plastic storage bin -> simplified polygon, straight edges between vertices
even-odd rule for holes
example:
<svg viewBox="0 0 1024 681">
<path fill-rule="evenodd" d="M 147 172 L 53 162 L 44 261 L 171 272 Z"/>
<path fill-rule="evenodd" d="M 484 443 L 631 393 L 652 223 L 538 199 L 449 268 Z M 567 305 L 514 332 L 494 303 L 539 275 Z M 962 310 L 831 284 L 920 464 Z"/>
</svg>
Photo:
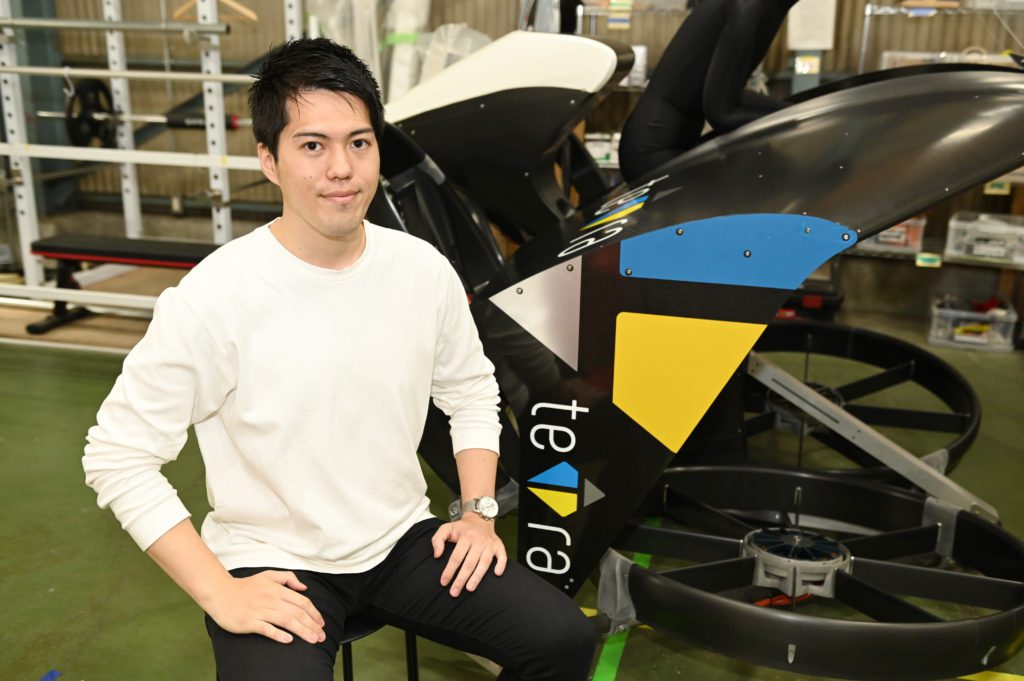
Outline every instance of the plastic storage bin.
<svg viewBox="0 0 1024 681">
<path fill-rule="evenodd" d="M 979 258 L 992 263 L 1024 265 L 1024 217 L 1011 215 L 965 212 L 956 212 L 950 220 L 944 254 L 947 259 L 954 259 L 958 257 Z"/>
<path fill-rule="evenodd" d="M 918 216 L 907 220 L 883 231 L 876 235 L 858 243 L 856 247 L 858 251 L 877 253 L 900 254 L 908 254 L 913 255 L 921 252 L 924 230 L 927 223 L 925 216 Z"/>
<path fill-rule="evenodd" d="M 1018 314 L 1004 301 L 1000 301 L 1000 307 L 984 312 L 976 312 L 954 297 L 948 296 L 933 303 L 931 311 L 931 326 L 928 338 L 929 343 L 937 345 L 992 351 L 1009 351 L 1014 349 L 1014 332 Z"/>
</svg>

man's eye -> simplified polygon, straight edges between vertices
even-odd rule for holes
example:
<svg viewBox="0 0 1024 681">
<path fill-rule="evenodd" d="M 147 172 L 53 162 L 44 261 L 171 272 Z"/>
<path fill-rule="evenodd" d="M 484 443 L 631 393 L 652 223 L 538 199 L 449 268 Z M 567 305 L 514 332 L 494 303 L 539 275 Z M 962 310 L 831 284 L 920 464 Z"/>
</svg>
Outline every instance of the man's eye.
<svg viewBox="0 0 1024 681">
<path fill-rule="evenodd" d="M 369 147 L 369 141 L 364 139 L 358 139 L 353 141 L 353 146 L 357 149 L 363 149 Z"/>
<path fill-rule="evenodd" d="M 305 148 L 310 151 L 316 151 L 322 145 L 318 142 L 311 141 L 304 144 Z"/>
</svg>

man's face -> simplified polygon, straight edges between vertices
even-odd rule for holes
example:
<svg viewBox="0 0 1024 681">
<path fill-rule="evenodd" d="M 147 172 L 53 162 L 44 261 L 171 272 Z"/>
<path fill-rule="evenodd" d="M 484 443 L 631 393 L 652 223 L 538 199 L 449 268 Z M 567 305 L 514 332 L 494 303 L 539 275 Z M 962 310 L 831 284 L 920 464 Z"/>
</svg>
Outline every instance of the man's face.
<svg viewBox="0 0 1024 681">
<path fill-rule="evenodd" d="M 276 161 L 265 144 L 258 147 L 262 170 L 269 180 L 281 188 L 284 206 L 283 218 L 295 229 L 309 228 L 326 239 L 349 240 L 358 234 L 369 204 L 378 186 L 380 161 L 377 143 L 365 105 L 357 97 L 323 90 L 301 92 L 296 101 L 289 101 L 287 106 L 288 122 L 280 134 Z"/>
</svg>

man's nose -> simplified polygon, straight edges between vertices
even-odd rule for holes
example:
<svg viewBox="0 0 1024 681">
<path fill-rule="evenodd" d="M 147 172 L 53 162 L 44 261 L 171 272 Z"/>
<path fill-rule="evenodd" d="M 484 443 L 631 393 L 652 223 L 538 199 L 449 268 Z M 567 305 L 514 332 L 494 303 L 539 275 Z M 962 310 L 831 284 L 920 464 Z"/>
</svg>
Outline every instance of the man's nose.
<svg viewBox="0 0 1024 681">
<path fill-rule="evenodd" d="M 348 154 L 345 148 L 334 150 L 329 156 L 329 161 L 327 171 L 329 179 L 347 179 L 351 174 L 352 168 Z"/>
</svg>

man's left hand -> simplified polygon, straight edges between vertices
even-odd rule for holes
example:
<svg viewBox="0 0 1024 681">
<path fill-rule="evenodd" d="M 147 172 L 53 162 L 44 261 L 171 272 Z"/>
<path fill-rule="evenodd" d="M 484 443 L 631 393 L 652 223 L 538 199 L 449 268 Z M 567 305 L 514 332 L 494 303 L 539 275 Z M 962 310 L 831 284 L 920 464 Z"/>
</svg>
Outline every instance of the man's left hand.
<svg viewBox="0 0 1024 681">
<path fill-rule="evenodd" d="M 464 517 L 456 521 L 442 525 L 432 539 L 435 560 L 443 555 L 445 541 L 456 543 L 455 547 L 446 567 L 441 576 L 441 586 L 448 586 L 451 582 L 450 595 L 456 598 L 464 588 L 469 591 L 474 591 L 485 575 L 493 560 L 495 560 L 494 574 L 500 576 L 504 571 L 507 561 L 507 554 L 502 541 L 496 533 L 493 521 L 485 520 L 474 513 L 467 513 Z"/>
</svg>

